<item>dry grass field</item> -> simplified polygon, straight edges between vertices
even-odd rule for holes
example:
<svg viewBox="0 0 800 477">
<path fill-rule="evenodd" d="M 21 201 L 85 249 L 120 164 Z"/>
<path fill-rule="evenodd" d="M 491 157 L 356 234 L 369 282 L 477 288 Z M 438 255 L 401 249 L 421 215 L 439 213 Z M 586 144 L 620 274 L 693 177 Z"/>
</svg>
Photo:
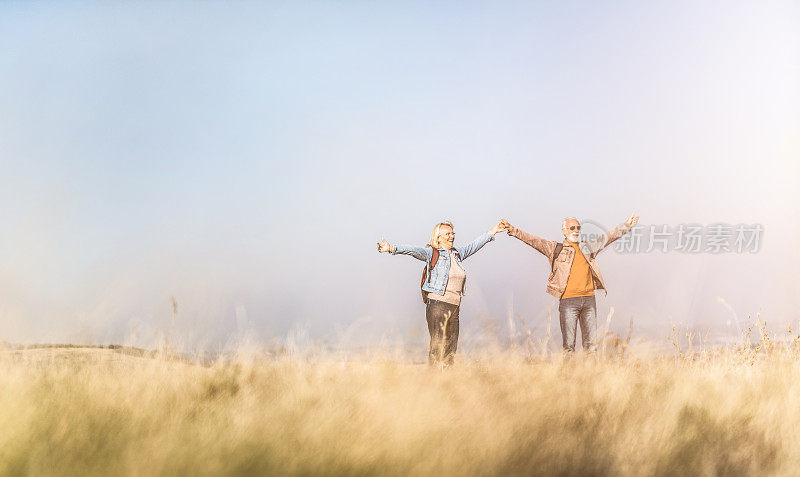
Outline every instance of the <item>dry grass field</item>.
<svg viewBox="0 0 800 477">
<path fill-rule="evenodd" d="M 209 364 L 122 349 L 84 348 L 6 349 L 0 353 L 0 475 L 652 475 L 793 475 L 800 466 L 800 363 L 796 338 L 777 342 L 765 337 L 754 344 L 745 339 L 739 346 L 690 351 L 685 338 L 675 341 L 675 356 L 637 357 L 634 348 L 625 355 L 609 350 L 598 360 L 579 357 L 568 359 L 518 350 L 463 357 L 446 370 L 377 357 L 341 358 L 334 356 L 276 357 L 240 357 Z"/>
</svg>

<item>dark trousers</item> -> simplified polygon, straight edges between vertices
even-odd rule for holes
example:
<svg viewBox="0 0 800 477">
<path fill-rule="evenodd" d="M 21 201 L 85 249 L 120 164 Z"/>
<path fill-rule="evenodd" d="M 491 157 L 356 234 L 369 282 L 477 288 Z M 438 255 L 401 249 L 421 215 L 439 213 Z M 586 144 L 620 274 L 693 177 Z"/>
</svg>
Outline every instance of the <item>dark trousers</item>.
<svg viewBox="0 0 800 477">
<path fill-rule="evenodd" d="M 459 330 L 459 306 L 435 300 L 429 299 L 426 310 L 426 318 L 430 335 L 429 365 L 437 364 L 441 362 L 446 365 L 452 364 L 456 353 Z"/>
</svg>

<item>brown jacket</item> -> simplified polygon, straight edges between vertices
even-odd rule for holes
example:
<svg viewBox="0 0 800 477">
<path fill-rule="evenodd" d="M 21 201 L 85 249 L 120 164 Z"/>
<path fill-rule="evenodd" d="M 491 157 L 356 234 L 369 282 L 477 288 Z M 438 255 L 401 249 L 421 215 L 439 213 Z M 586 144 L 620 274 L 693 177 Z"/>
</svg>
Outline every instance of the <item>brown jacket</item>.
<svg viewBox="0 0 800 477">
<path fill-rule="evenodd" d="M 607 232 L 604 236 L 590 241 L 580 242 L 579 246 L 591 268 L 595 289 L 605 289 L 603 279 L 595 260 L 596 255 L 606 247 L 629 231 L 630 227 L 622 224 Z M 555 260 L 552 271 L 549 276 L 546 291 L 557 298 L 561 297 L 565 291 L 574 256 L 574 250 L 565 239 L 563 248 Z M 552 262 L 555 249 L 557 242 L 544 239 L 512 226 L 508 231 L 508 235 L 515 237 L 539 251 L 548 259 L 548 263 Z"/>
</svg>

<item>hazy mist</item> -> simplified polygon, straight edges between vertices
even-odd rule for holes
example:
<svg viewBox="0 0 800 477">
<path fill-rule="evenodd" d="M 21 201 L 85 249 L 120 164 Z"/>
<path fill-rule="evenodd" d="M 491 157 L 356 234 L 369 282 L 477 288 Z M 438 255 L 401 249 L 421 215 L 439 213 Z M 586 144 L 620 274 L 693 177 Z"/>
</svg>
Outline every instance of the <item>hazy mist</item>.
<svg viewBox="0 0 800 477">
<path fill-rule="evenodd" d="M 185 346 L 210 349 L 247 339 L 261 344 L 286 338 L 359 346 L 425 340 L 424 311 L 418 288 L 422 261 L 376 253 L 376 240 L 423 245 L 437 220 L 453 221 L 459 244 L 473 239 L 502 217 L 529 232 L 560 241 L 560 220 L 567 215 L 613 227 L 635 211 L 644 225 L 760 224 L 763 229 L 758 253 L 603 252 L 598 259 L 609 293 L 597 293 L 600 323 L 614 306 L 614 329 L 624 329 L 633 315 L 638 337 L 663 340 L 672 322 L 721 333 L 737 331 L 732 308 L 740 323 L 759 312 L 777 333 L 798 320 L 800 133 L 800 5 L 795 2 L 632 2 L 601 6 L 592 2 L 498 3 L 178 2 L 4 2 L 0 7 L 0 207 L 0 342 L 125 343 L 151 347 L 162 333 Z M 519 315 L 540 334 L 554 299 L 545 293 L 548 261 L 518 240 L 502 235 L 464 263 L 469 277 L 461 313 L 462 341 L 467 348 L 489 330 L 507 336 L 509 314 Z"/>
</svg>

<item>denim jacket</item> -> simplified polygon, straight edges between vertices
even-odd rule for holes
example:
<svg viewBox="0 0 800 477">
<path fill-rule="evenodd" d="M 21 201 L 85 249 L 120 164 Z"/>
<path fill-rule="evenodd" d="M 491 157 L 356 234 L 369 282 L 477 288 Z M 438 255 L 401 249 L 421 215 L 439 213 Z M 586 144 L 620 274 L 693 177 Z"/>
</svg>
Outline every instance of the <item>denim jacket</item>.
<svg viewBox="0 0 800 477">
<path fill-rule="evenodd" d="M 426 262 L 426 279 L 422 286 L 424 291 L 440 295 L 444 295 L 449 277 L 450 263 L 450 255 L 446 249 L 439 249 L 439 256 L 436 264 L 432 271 L 430 268 L 430 261 L 432 257 L 433 250 L 430 246 L 422 247 L 399 245 L 394 245 L 393 255 L 399 254 L 410 255 L 419 260 Z M 486 244 L 495 239 L 494 235 L 485 232 L 467 245 L 462 247 L 453 247 L 453 251 L 460 255 L 460 259 L 456 257 L 457 263 L 463 268 L 462 261 L 479 250 Z M 462 296 L 466 288 L 462 289 Z"/>
</svg>

